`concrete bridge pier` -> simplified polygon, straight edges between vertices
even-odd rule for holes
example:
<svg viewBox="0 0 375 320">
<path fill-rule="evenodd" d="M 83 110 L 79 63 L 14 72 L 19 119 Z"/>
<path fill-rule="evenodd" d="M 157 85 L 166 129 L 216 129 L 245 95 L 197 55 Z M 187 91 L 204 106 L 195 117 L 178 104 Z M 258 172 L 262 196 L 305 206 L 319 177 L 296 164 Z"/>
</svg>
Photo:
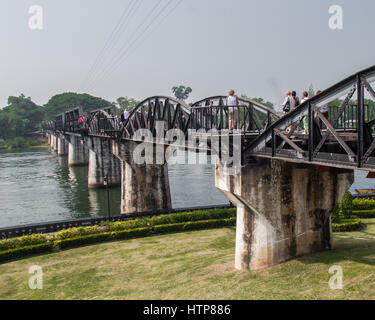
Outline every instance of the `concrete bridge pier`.
<svg viewBox="0 0 375 320">
<path fill-rule="evenodd" d="M 127 142 L 115 142 L 113 146 L 113 153 L 121 160 L 122 174 L 121 183 L 122 181 L 121 204 L 121 214 L 130 214 L 140 212 L 160 211 L 172 209 L 168 170 L 167 164 L 146 164 L 140 165 L 135 163 L 133 157 L 133 152 L 138 144 L 134 142 L 129 141 Z"/>
<path fill-rule="evenodd" d="M 50 137 L 50 143 L 51 151 L 57 152 L 58 140 L 57 136 L 53 134 L 51 134 Z"/>
<path fill-rule="evenodd" d="M 61 135 L 57 137 L 58 142 L 57 149 L 57 154 L 60 156 L 67 156 L 68 154 L 68 144 L 64 137 L 64 136 Z"/>
<path fill-rule="evenodd" d="M 314 165 L 304 166 L 277 160 L 268 160 L 262 160 L 256 165 L 250 165 L 243 167 L 237 175 L 227 175 L 224 167 L 218 162 L 216 166 L 216 186 L 231 202 L 237 206 L 237 223 L 235 267 L 240 270 L 250 269 L 254 270 L 275 265 L 293 258 L 323 250 L 332 249 L 333 245 L 332 240 L 331 214 L 336 205 L 354 181 L 354 172 L 349 170 L 339 172 L 338 169 L 320 168 Z"/>
<path fill-rule="evenodd" d="M 71 166 L 84 166 L 88 165 L 89 161 L 89 153 L 87 148 L 84 144 L 80 137 L 80 136 L 71 135 L 69 138 L 68 155 L 68 165 Z"/>
<path fill-rule="evenodd" d="M 101 188 L 105 187 L 104 181 L 106 176 L 108 176 L 108 183 L 109 187 L 116 187 L 121 185 L 121 165 L 120 161 L 116 158 L 112 152 L 112 145 L 114 142 L 110 139 L 105 139 L 94 137 L 90 137 L 86 139 L 86 144 L 89 150 L 89 158 L 88 181 L 89 188 Z"/>
</svg>

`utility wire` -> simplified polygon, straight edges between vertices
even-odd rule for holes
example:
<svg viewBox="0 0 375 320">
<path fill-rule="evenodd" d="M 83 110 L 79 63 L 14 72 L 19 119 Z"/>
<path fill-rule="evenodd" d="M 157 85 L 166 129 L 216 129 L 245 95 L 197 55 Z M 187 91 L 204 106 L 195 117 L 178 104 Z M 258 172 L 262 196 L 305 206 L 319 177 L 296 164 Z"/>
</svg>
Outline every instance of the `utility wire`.
<svg viewBox="0 0 375 320">
<path fill-rule="evenodd" d="M 183 0 L 179 0 L 173 8 L 160 20 L 159 19 L 159 23 L 152 29 L 150 33 L 148 33 L 144 39 L 144 41 L 150 37 L 158 28 L 170 15 L 170 14 L 174 12 L 176 8 L 180 5 Z M 126 60 L 126 56 L 127 58 L 131 52 L 129 48 L 128 56 L 127 54 L 122 62 L 123 64 Z M 134 50 L 139 47 L 139 46 L 140 45 L 136 46 Z"/>
<path fill-rule="evenodd" d="M 105 69 L 107 64 L 106 62 L 110 63 L 111 60 L 109 55 L 108 54 L 104 57 L 106 57 L 101 65 L 97 67 L 93 75 L 88 83 L 87 87 L 90 87 L 90 82 L 93 83 L 96 79 L 99 74 Z M 129 18 L 128 23 L 128 25 L 131 20 L 131 18 L 135 16 L 139 8 L 140 8 L 141 2 L 142 1 L 138 0 L 135 4 L 131 9 L 128 16 Z M 126 28 L 125 28 L 123 33 L 119 35 L 124 39 L 125 35 L 129 32 L 130 27 Z M 112 45 L 112 49 L 115 46 L 116 42 L 115 41 Z"/>
<path fill-rule="evenodd" d="M 109 37 L 105 43 L 101 50 L 96 57 L 96 58 L 88 73 L 85 78 L 82 82 L 80 87 L 83 88 L 84 84 L 88 83 L 94 75 L 96 70 L 100 65 L 106 57 L 106 52 L 109 52 L 115 45 L 120 35 L 120 31 L 122 30 L 124 25 L 128 22 L 130 16 L 135 7 L 135 4 L 137 4 L 136 0 L 130 0 L 127 7 L 124 10 L 120 18 L 115 27 L 112 31 Z"/>
<path fill-rule="evenodd" d="M 161 18 L 154 28 L 144 37 L 143 42 L 151 36 L 158 28 L 175 10 L 181 3 L 184 0 L 179 0 L 175 5 L 165 16 Z M 121 63 L 123 63 L 128 59 L 126 59 L 130 54 L 132 51 L 130 50 L 132 46 L 126 51 L 128 51 L 126 55 L 124 57 Z M 139 43 L 138 46 L 135 47 L 133 51 L 135 51 L 140 45 Z"/>
<path fill-rule="evenodd" d="M 128 52 L 142 37 L 162 14 L 164 12 L 165 12 L 173 0 L 169 0 L 157 13 L 141 32 L 136 35 L 135 36 L 131 42 L 127 45 L 123 46 L 120 52 L 117 56 L 113 63 L 106 68 L 103 73 L 102 73 L 100 78 L 102 78 L 109 75 L 113 71 L 121 64 L 121 62 Z M 148 19 L 156 9 L 158 7 L 162 0 L 161 0 L 152 9 L 149 13 L 146 19 L 142 22 L 138 28 L 139 29 L 141 29 L 143 25 L 145 25 Z M 178 4 L 182 1 L 180 0 L 180 1 Z M 177 7 L 176 5 L 174 8 Z M 172 11 L 171 9 L 170 14 Z"/>
</svg>

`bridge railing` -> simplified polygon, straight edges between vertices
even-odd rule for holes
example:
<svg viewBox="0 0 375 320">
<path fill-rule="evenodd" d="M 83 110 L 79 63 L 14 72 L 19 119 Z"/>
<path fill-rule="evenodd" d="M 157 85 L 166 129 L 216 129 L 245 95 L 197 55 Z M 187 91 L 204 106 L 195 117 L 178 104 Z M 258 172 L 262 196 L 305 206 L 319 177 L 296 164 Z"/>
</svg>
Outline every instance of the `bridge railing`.
<svg viewBox="0 0 375 320">
<path fill-rule="evenodd" d="M 357 116 L 358 114 L 357 105 L 353 104 L 349 104 L 345 109 L 341 116 L 338 119 L 336 124 L 333 123 L 333 118 L 334 120 L 336 114 L 338 114 L 339 110 L 339 106 L 329 106 L 329 115 L 328 119 L 331 124 L 335 126 L 333 128 L 345 131 L 353 131 L 355 132 L 358 128 L 358 120 Z M 364 108 L 364 114 L 366 122 L 370 121 L 375 118 L 375 110 L 374 106 L 371 106 L 365 103 Z"/>
<path fill-rule="evenodd" d="M 191 129 L 201 130 L 200 129 L 208 130 L 215 129 L 221 132 L 225 130 L 240 130 L 244 133 L 260 133 L 271 124 L 271 117 L 269 113 L 263 113 L 248 105 L 242 105 L 234 107 L 223 106 L 197 107 L 193 108 L 192 113 Z"/>
<path fill-rule="evenodd" d="M 357 168 L 365 170 L 375 170 L 375 140 L 373 135 L 375 123 L 375 112 L 374 108 L 375 92 L 371 84 L 375 81 L 375 65 L 347 78 L 308 100 L 273 124 L 263 133 L 247 145 L 243 154 L 243 163 L 247 163 L 255 157 L 260 157 L 284 159 L 288 161 L 304 163 L 312 163 L 343 168 Z M 326 105 L 339 105 L 335 107 L 329 107 L 329 117 L 321 112 Z M 366 90 L 371 99 L 366 99 Z"/>
<path fill-rule="evenodd" d="M 118 136 L 122 129 L 122 125 L 117 116 L 109 115 L 106 111 L 100 110 L 93 113 L 91 113 L 90 117 L 85 125 L 87 128 L 89 134 L 98 136 L 113 137 L 113 138 Z"/>
<path fill-rule="evenodd" d="M 196 102 L 192 104 L 192 119 L 190 126 L 194 129 L 206 129 L 204 130 L 216 129 L 220 132 L 226 131 L 231 129 L 236 130 L 240 130 L 244 133 L 261 133 L 282 117 L 271 108 L 251 99 L 238 98 L 239 106 L 227 106 L 226 99 L 228 97 L 222 96 L 212 96 Z"/>
<path fill-rule="evenodd" d="M 45 131 L 55 131 L 55 121 L 47 121 L 46 123 L 45 121 L 42 125 L 42 129 Z"/>
<path fill-rule="evenodd" d="M 84 116 L 83 110 L 82 107 L 77 107 L 75 108 L 70 110 L 66 112 L 65 113 L 64 131 L 66 132 L 70 132 L 74 133 L 79 131 L 80 128 L 81 130 L 82 124 L 79 123 L 79 118 L 83 116 Z"/>
<path fill-rule="evenodd" d="M 57 115 L 55 119 L 55 130 L 57 131 L 61 131 L 62 133 L 65 129 L 65 121 L 64 114 L 59 114 L 61 115 Z"/>
</svg>

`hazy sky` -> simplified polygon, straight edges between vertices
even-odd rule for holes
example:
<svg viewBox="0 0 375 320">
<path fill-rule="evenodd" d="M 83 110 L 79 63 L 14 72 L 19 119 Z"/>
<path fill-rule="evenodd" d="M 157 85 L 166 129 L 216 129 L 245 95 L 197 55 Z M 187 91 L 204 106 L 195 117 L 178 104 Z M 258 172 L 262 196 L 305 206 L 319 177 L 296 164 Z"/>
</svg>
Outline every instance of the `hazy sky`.
<svg viewBox="0 0 375 320">
<path fill-rule="evenodd" d="M 181 84 L 191 86 L 193 90 L 190 101 L 213 95 L 224 94 L 231 88 L 252 97 L 262 97 L 275 103 L 280 103 L 285 90 L 294 89 L 300 93 L 312 83 L 316 89 L 323 89 L 359 70 L 375 64 L 375 42 L 373 38 L 375 0 L 197 0 L 109 0 L 1 0 L 0 43 L 0 106 L 5 106 L 8 96 L 23 93 L 39 104 L 45 104 L 52 95 L 63 92 L 86 92 L 113 101 L 120 96 L 128 96 L 141 99 L 154 95 L 171 95 L 171 87 Z M 329 15 L 328 10 L 331 5 L 341 5 L 344 12 L 344 30 L 331 30 L 328 25 Z M 43 30 L 30 30 L 29 25 L 29 8 L 33 5 L 40 5 L 43 9 Z M 125 11 L 130 6 L 131 11 Z"/>
</svg>

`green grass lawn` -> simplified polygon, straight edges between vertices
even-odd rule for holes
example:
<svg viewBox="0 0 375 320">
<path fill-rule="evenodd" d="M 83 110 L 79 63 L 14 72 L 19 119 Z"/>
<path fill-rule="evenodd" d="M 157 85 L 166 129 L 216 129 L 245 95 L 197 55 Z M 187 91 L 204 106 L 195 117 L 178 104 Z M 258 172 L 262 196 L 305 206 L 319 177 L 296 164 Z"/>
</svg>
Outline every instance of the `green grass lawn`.
<svg viewBox="0 0 375 320">
<path fill-rule="evenodd" d="M 335 234 L 335 250 L 299 258 L 268 269 L 254 272 L 242 272 L 234 269 L 235 228 L 229 228 L 183 233 L 89 246 L 31 258 L 0 265 L 0 299 L 195 299 L 375 299 L 375 219 L 364 220 L 368 228 L 360 232 Z M 43 290 L 30 290 L 28 286 L 29 275 L 28 270 L 31 265 L 39 265 L 44 269 Z M 330 290 L 328 286 L 330 275 L 328 271 L 333 264 L 343 267 L 344 277 L 344 290 Z"/>
</svg>

